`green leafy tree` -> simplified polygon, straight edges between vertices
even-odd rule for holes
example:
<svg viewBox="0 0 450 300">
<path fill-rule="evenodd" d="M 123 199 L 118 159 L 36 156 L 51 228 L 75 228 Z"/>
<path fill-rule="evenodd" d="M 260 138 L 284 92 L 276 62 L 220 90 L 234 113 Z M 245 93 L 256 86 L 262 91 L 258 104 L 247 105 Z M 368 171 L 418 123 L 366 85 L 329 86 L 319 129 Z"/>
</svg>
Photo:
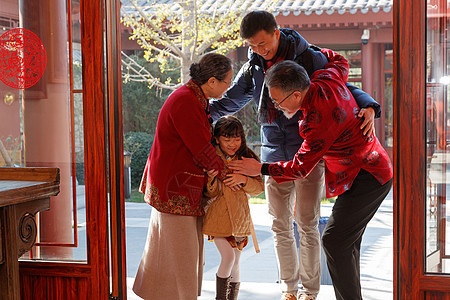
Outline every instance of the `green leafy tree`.
<svg viewBox="0 0 450 300">
<path fill-rule="evenodd" d="M 135 40 L 144 50 L 144 56 L 147 61 L 159 63 L 159 72 L 151 72 L 141 67 L 139 63 L 124 54 L 123 62 L 128 72 L 123 72 L 125 81 L 145 81 L 154 86 L 164 89 L 174 90 L 189 80 L 189 66 L 203 55 L 212 52 L 224 54 L 244 44 L 239 36 L 239 28 L 241 20 L 247 11 L 253 10 L 251 1 L 237 0 L 218 0 L 213 3 L 205 0 L 176 0 L 168 4 L 152 0 L 123 0 L 121 11 L 123 23 L 132 29 L 131 39 Z M 173 70 L 178 71 L 179 76 L 169 76 L 163 80 L 160 75 Z M 276 1 L 265 1 L 264 7 L 257 8 L 271 10 Z"/>
<path fill-rule="evenodd" d="M 124 135 L 124 150 L 130 154 L 131 154 L 131 161 L 130 165 L 131 169 L 131 186 L 136 189 L 139 186 L 145 166 L 153 142 L 154 136 L 150 134 L 143 132 L 129 132 Z"/>
</svg>

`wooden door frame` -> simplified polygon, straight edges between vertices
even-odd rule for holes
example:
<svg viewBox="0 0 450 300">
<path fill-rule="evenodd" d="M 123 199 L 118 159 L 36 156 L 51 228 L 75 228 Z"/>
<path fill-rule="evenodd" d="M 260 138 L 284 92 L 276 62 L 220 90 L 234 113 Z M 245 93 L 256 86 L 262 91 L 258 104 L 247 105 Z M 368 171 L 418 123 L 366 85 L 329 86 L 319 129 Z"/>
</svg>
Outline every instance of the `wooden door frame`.
<svg viewBox="0 0 450 300">
<path fill-rule="evenodd" d="M 82 299 L 103 299 L 109 294 L 108 265 L 107 178 L 106 134 L 106 123 L 104 95 L 105 91 L 104 84 L 103 29 L 102 23 L 103 13 L 103 1 L 80 0 L 81 33 L 83 90 L 83 120 L 84 134 L 86 217 L 87 264 L 73 263 L 43 262 L 20 262 L 21 292 L 23 299 L 76 299 L 77 295 Z M 48 289 L 48 291 L 37 291 L 35 286 Z M 63 287 L 68 291 L 61 291 L 59 287 Z"/>
<path fill-rule="evenodd" d="M 21 291 L 22 299 L 106 299 L 110 296 L 120 299 L 126 299 L 125 234 L 124 219 L 122 118 L 121 93 L 119 14 L 119 0 L 104 0 L 100 1 L 80 0 L 80 5 L 83 89 L 83 111 L 85 175 L 87 263 L 21 261 L 20 266 Z M 111 239 L 112 251 L 111 274 L 109 267 L 109 256 L 108 203 L 111 199 Z M 105 29 L 107 34 L 107 49 L 104 48 Z M 108 185 L 110 189 L 110 199 L 108 199 Z M 105 52 L 107 56 L 107 61 L 105 66 Z M 105 67 L 107 71 L 105 83 Z M 110 295 L 110 281 L 112 286 Z"/>
<path fill-rule="evenodd" d="M 104 280 L 108 278 L 108 224 L 107 211 L 108 207 L 107 190 L 107 166 L 106 143 L 107 122 L 105 113 L 107 108 L 104 100 L 105 96 L 103 42 L 103 23 L 104 13 L 103 1 L 80 0 L 81 30 L 82 37 L 83 91 L 83 103 L 85 155 L 86 209 L 87 241 L 88 263 L 91 267 L 90 291 L 100 300 L 109 294 L 109 284 L 105 284 Z"/>
<path fill-rule="evenodd" d="M 120 299 L 127 299 L 127 290 L 126 285 L 127 281 L 125 225 L 124 170 L 123 125 L 122 100 L 122 91 L 121 52 L 120 9 L 120 0 L 105 0 L 106 4 L 106 23 L 107 85 L 107 91 L 109 146 L 110 202 L 111 258 L 111 296 Z"/>
<path fill-rule="evenodd" d="M 394 0 L 394 140 L 394 299 L 450 299 L 450 277 L 446 275 L 431 275 L 425 273 L 425 213 L 426 187 L 425 183 L 426 169 L 426 23 L 427 5 L 426 1 Z"/>
</svg>

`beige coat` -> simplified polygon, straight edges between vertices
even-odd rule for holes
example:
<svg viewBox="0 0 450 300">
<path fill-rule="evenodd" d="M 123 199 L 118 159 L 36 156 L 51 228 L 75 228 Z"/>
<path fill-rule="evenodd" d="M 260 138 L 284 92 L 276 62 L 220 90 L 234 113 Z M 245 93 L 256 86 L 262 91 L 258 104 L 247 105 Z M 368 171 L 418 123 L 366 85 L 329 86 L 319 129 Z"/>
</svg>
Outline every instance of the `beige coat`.
<svg viewBox="0 0 450 300">
<path fill-rule="evenodd" d="M 256 196 L 264 191 L 264 185 L 261 176 L 255 177 L 248 177 L 247 182 L 239 191 L 233 191 L 217 178 L 214 181 L 208 180 L 205 196 L 209 198 L 217 197 L 210 205 L 207 210 L 204 218 L 203 231 L 204 235 L 209 235 L 217 237 L 226 237 L 230 236 L 241 237 L 249 236 L 251 233 L 251 228 L 252 224 L 248 199 L 248 195 Z M 218 147 L 217 152 L 227 165 L 226 159 Z"/>
</svg>

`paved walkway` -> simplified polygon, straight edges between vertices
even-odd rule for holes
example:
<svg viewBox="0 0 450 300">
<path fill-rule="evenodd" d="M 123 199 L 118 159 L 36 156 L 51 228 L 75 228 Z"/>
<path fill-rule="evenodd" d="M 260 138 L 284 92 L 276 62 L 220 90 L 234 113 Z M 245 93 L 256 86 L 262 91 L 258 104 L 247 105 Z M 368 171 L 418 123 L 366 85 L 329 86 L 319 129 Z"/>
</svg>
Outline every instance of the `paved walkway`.
<svg viewBox="0 0 450 300">
<path fill-rule="evenodd" d="M 364 235 L 361 252 L 361 281 L 364 300 L 393 299 L 393 208 L 392 193 L 390 193 L 368 226 Z M 270 227 L 271 222 L 267 212 L 267 206 L 263 204 L 251 205 L 252 215 L 261 252 L 257 254 L 251 244 L 243 251 L 241 259 L 241 289 L 238 300 L 275 300 L 280 298 L 281 286 L 278 282 L 278 268 L 274 249 L 272 233 Z M 146 204 L 126 203 L 126 218 L 128 299 L 140 299 L 131 290 L 132 285 L 145 242 L 151 208 Z M 210 300 L 215 298 L 215 275 L 220 259 L 218 252 L 212 243 L 205 241 L 205 248 L 206 261 L 204 271 L 204 279 L 202 295 L 198 300 Z M 334 292 L 331 285 L 322 285 L 318 300 L 335 300 Z M 333 204 L 326 204 L 321 207 L 321 216 L 329 216 Z"/>
</svg>

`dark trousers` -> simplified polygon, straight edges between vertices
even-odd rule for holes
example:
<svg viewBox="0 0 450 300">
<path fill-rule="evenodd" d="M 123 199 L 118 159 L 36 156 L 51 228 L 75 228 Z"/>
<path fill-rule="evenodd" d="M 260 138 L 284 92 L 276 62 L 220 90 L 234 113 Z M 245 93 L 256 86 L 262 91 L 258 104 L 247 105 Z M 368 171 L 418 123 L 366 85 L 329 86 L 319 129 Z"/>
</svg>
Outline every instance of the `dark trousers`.
<svg viewBox="0 0 450 300">
<path fill-rule="evenodd" d="M 374 215 L 384 199 L 390 191 L 392 184 L 392 179 L 382 186 L 369 172 L 361 169 L 349 190 L 338 196 L 323 234 L 322 243 L 326 257 L 328 267 L 332 280 L 337 300 L 357 300 L 362 299 L 360 281 L 360 248 L 363 234 L 368 223 Z"/>
</svg>

